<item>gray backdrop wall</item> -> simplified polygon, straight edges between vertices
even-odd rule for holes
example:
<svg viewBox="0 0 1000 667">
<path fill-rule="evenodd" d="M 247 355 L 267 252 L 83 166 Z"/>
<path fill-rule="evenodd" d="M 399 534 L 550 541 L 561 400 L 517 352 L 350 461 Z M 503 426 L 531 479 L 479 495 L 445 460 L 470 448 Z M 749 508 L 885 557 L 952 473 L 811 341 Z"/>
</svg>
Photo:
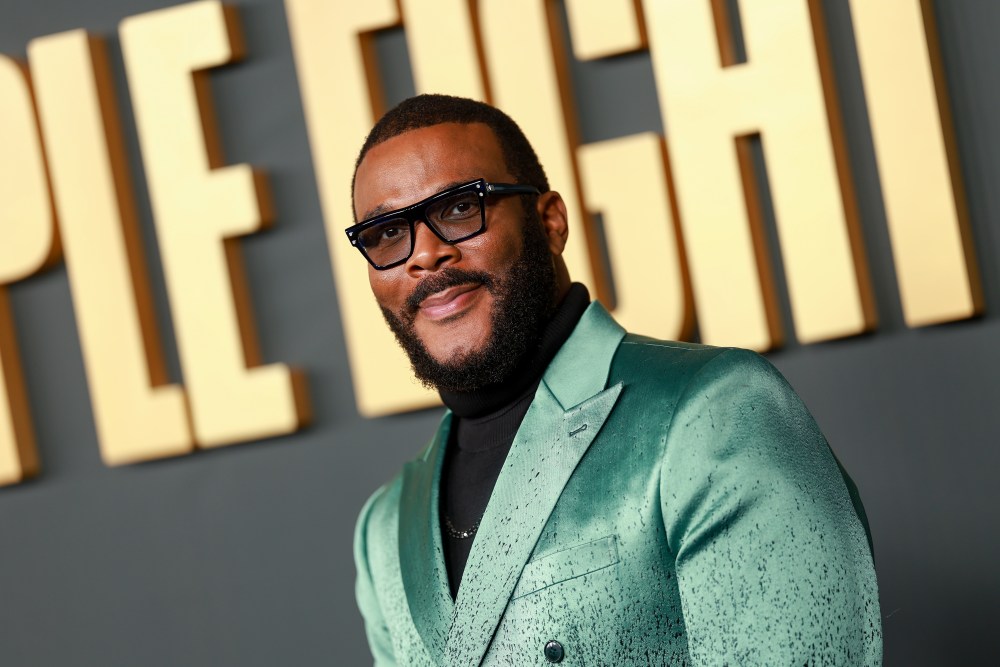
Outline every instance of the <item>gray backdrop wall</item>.
<svg viewBox="0 0 1000 667">
<path fill-rule="evenodd" d="M 242 241 L 264 360 L 290 363 L 307 370 L 315 417 L 312 426 L 294 435 L 145 464 L 108 469 L 99 456 L 66 273 L 63 264 L 9 288 L 42 465 L 38 479 L 0 490 L 0 663 L 7 665 L 350 665 L 370 662 L 353 600 L 352 527 L 362 501 L 420 447 L 413 434 L 430 434 L 441 413 L 436 409 L 366 421 L 356 413 L 283 4 L 280 0 L 237 0 L 249 50 L 245 63 L 213 71 L 210 78 L 228 163 L 249 162 L 269 173 L 278 221 L 273 230 Z M 874 533 L 888 665 L 962 665 L 995 662 L 1000 604 L 998 512 L 1000 328 L 1000 42 L 1000 2 L 943 0 L 934 2 L 987 307 L 983 318 L 912 331 L 903 325 L 846 0 L 824 1 L 881 323 L 874 334 L 805 347 L 792 343 L 769 355 L 809 405 L 835 450 L 860 487 Z M 181 381 L 116 33 L 121 18 L 175 3 L 151 0 L 3 0 L 0 4 L 0 52 L 23 59 L 29 39 L 81 26 L 108 38 L 171 377 Z M 635 55 L 571 66 L 571 74 L 584 143 L 661 127 L 648 56 Z M 412 93 L 403 29 L 384 32 L 377 41 L 390 102 Z M 0 244 L 6 221 L 0 201 Z"/>
</svg>

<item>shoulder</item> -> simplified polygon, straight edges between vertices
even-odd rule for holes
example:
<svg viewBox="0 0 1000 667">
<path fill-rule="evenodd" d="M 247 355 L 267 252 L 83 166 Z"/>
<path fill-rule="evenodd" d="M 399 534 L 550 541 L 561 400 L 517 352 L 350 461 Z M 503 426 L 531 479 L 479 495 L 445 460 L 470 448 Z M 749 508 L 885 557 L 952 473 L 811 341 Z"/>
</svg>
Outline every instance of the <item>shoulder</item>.
<svg viewBox="0 0 1000 667">
<path fill-rule="evenodd" d="M 621 342 L 613 360 L 612 375 L 617 381 L 666 390 L 678 397 L 700 387 L 722 379 L 730 381 L 753 378 L 762 381 L 776 381 L 787 386 L 779 372 L 762 356 L 750 350 L 739 348 L 715 347 L 707 345 L 657 339 L 629 333 Z"/>
<path fill-rule="evenodd" d="M 666 470 L 687 475 L 697 470 L 692 479 L 717 480 L 721 469 L 729 465 L 741 475 L 756 475 L 755 479 L 772 479 L 786 473 L 791 474 L 801 467 L 830 472 L 832 477 L 839 477 L 837 466 L 824 436 L 807 408 L 784 377 L 767 359 L 752 351 L 729 347 L 698 363 L 688 365 L 684 387 L 676 394 L 673 415 L 667 431 L 664 465 Z"/>
<path fill-rule="evenodd" d="M 400 472 L 395 478 L 375 491 L 364 504 L 359 513 L 355 528 L 355 544 L 356 556 L 367 556 L 370 542 L 380 542 L 380 535 L 388 525 L 394 525 L 394 520 L 398 506 L 398 501 L 402 484 L 402 473 Z"/>
<path fill-rule="evenodd" d="M 355 529 L 355 548 L 361 553 L 377 550 L 387 545 L 391 548 L 397 538 L 400 510 L 405 487 L 412 489 L 415 481 L 422 489 L 434 474 L 435 460 L 447 434 L 450 413 L 446 413 L 429 443 L 390 480 L 371 495 L 360 510 Z M 407 479 L 411 481 L 404 484 Z"/>
<path fill-rule="evenodd" d="M 666 365 L 674 367 L 699 366 L 732 348 L 723 348 L 693 343 L 657 339 L 637 334 L 628 333 L 621 341 L 613 362 L 626 369 L 634 371 L 642 371 L 652 364 L 658 369 Z"/>
<path fill-rule="evenodd" d="M 804 439 L 825 446 L 825 442 L 807 409 L 780 372 L 765 358 L 753 351 L 739 348 L 721 348 L 628 335 L 623 340 L 615 357 L 609 383 L 622 382 L 625 386 L 623 404 L 633 417 L 660 424 L 661 441 L 668 448 L 681 444 L 688 451 L 696 440 L 701 443 L 696 449 L 753 445 L 747 437 L 782 427 Z M 767 438 L 755 441 L 759 447 Z M 709 429 L 702 433 L 700 427 Z"/>
</svg>

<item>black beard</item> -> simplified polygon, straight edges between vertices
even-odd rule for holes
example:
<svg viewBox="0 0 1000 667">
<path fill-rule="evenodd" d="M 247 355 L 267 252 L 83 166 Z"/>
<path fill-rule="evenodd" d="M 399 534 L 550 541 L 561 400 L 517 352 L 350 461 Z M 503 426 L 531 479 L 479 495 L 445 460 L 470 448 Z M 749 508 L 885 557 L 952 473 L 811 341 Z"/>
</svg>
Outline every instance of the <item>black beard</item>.
<svg viewBox="0 0 1000 667">
<path fill-rule="evenodd" d="M 427 387 L 453 393 L 469 393 L 507 380 L 526 356 L 538 347 L 541 331 L 555 310 L 556 279 L 552 256 L 536 213 L 524 220 L 524 244 L 520 255 L 504 276 L 449 267 L 423 280 L 408 298 L 401 318 L 385 308 L 381 308 L 385 320 L 409 358 L 416 378 Z M 482 285 L 493 297 L 490 338 L 480 350 L 466 353 L 441 363 L 432 357 L 416 333 L 413 322 L 419 303 L 429 295 L 448 287 L 470 283 Z"/>
</svg>

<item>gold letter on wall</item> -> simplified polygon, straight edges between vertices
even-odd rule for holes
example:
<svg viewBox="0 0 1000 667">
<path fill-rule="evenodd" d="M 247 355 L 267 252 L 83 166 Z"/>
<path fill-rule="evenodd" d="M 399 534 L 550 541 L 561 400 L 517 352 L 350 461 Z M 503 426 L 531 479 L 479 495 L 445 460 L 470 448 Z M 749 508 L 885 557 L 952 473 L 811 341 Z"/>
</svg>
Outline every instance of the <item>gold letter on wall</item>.
<svg viewBox="0 0 1000 667">
<path fill-rule="evenodd" d="M 487 88 L 481 63 L 479 39 L 476 28 L 476 17 L 472 0 L 401 0 L 408 50 L 417 93 L 439 93 L 461 96 L 484 101 L 488 99 Z"/>
<path fill-rule="evenodd" d="M 615 315 L 628 329 L 666 338 L 682 340 L 690 335 L 693 322 L 689 284 L 684 267 L 679 225 L 674 214 L 669 189 L 666 148 L 661 136 L 650 132 L 581 146 L 578 150 L 578 161 L 587 209 L 602 214 L 604 234 L 615 291 Z M 590 60 L 642 49 L 646 42 L 637 0 L 615 0 L 597 4 L 584 0 L 567 0 L 566 4 L 574 53 L 581 60 Z"/>
<path fill-rule="evenodd" d="M 645 47 L 646 39 L 638 0 L 602 0 L 596 3 L 589 0 L 565 0 L 565 4 L 570 30 L 574 53 L 579 60 L 591 60 L 634 51 Z"/>
<path fill-rule="evenodd" d="M 963 228 L 967 225 L 960 176 L 950 122 L 941 122 L 948 113 L 943 80 L 934 81 L 941 68 L 933 22 L 933 8 L 923 0 L 881 0 L 874 2 L 852 0 L 851 7 L 878 163 L 902 305 L 908 325 L 917 326 L 970 317 L 981 309 L 978 281 L 971 246 L 963 249 Z"/>
<path fill-rule="evenodd" d="M 799 341 L 809 342 L 861 332 L 872 325 L 872 317 L 858 235 L 848 230 L 856 224 L 845 163 L 838 164 L 834 141 L 839 126 L 827 116 L 821 72 L 827 54 L 813 40 L 823 40 L 817 5 L 805 1 L 744 0 L 740 1 L 748 62 L 735 65 L 725 48 L 731 41 L 721 1 L 647 0 L 643 4 L 660 103 L 670 147 L 679 211 L 684 231 L 701 335 L 704 342 L 767 349 L 780 339 L 773 300 L 768 289 L 767 262 L 756 259 L 751 222 L 758 194 L 752 191 L 754 180 L 747 172 L 748 137 L 761 133 L 793 314 Z"/>
<path fill-rule="evenodd" d="M 6 288 L 0 285 L 0 486 L 18 483 L 27 477 L 35 476 L 39 468 L 34 436 L 18 353 L 18 348 Z M 0 230 L 6 225 L 0 224 Z M 5 90 L 1 83 L 0 90 Z"/>
<path fill-rule="evenodd" d="M 147 13 L 124 20 L 119 28 L 178 343 L 180 358 L 191 405 L 195 436 L 199 445 L 213 446 L 289 433 L 298 429 L 305 415 L 304 387 L 284 364 L 252 367 L 259 363 L 236 237 L 260 230 L 266 216 L 258 180 L 246 164 L 223 167 L 203 70 L 229 62 L 240 55 L 233 17 L 219 2 L 208 0 Z"/>
<path fill-rule="evenodd" d="M 480 14 L 489 19 L 482 21 L 484 53 L 493 96 L 492 102 L 515 120 L 533 145 L 549 179 L 550 187 L 563 195 L 569 209 L 570 239 L 564 254 L 572 278 L 589 286 L 593 296 L 604 296 L 605 280 L 595 269 L 590 257 L 597 254 L 596 239 L 590 232 L 583 201 L 580 196 L 574 159 L 577 143 L 575 118 L 566 76 L 561 34 L 556 24 L 554 3 L 544 0 L 506 0 L 500 12 L 494 3 L 479 1 Z"/>
<path fill-rule="evenodd" d="M 167 384 L 150 297 L 113 92 L 104 49 L 81 30 L 35 39 L 28 47 L 60 227 L 102 457 L 110 465 L 188 453 L 193 446 L 181 387 Z"/>
<path fill-rule="evenodd" d="M 53 261 L 57 254 L 54 212 L 52 208 L 44 158 L 28 80 L 20 64 L 0 54 L 0 147 L 0 239 L 0 485 L 12 484 L 37 473 L 38 463 L 13 324 L 5 285 L 29 276 Z"/>
<path fill-rule="evenodd" d="M 354 160 L 381 107 L 375 102 L 380 88 L 370 51 L 373 31 L 397 25 L 400 19 L 395 0 L 388 0 L 342 3 L 325 0 L 286 0 L 286 8 L 328 241 L 358 408 L 363 415 L 373 416 L 433 405 L 437 400 L 435 395 L 418 384 L 412 377 L 407 359 L 384 323 L 368 284 L 366 262 L 349 244 L 342 230 L 353 222 L 350 186 Z"/>
<path fill-rule="evenodd" d="M 616 294 L 614 315 L 627 329 L 674 340 L 684 340 L 691 332 L 686 284 L 677 232 L 668 194 L 665 145 L 659 134 L 645 133 L 581 146 L 578 153 L 588 210 L 601 213 Z"/>
</svg>

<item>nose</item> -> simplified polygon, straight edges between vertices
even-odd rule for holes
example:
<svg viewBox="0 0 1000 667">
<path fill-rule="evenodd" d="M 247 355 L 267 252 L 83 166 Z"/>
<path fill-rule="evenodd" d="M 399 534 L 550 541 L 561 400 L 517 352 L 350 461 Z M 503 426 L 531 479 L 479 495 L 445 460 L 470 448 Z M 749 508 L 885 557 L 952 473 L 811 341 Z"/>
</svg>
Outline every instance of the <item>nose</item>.
<svg viewBox="0 0 1000 667">
<path fill-rule="evenodd" d="M 414 227 L 414 248 L 411 256 L 406 263 L 407 272 L 415 276 L 420 275 L 424 272 L 438 270 L 456 262 L 461 258 L 461 253 L 456 245 L 443 241 L 434 234 L 427 224 L 419 220 Z"/>
</svg>

